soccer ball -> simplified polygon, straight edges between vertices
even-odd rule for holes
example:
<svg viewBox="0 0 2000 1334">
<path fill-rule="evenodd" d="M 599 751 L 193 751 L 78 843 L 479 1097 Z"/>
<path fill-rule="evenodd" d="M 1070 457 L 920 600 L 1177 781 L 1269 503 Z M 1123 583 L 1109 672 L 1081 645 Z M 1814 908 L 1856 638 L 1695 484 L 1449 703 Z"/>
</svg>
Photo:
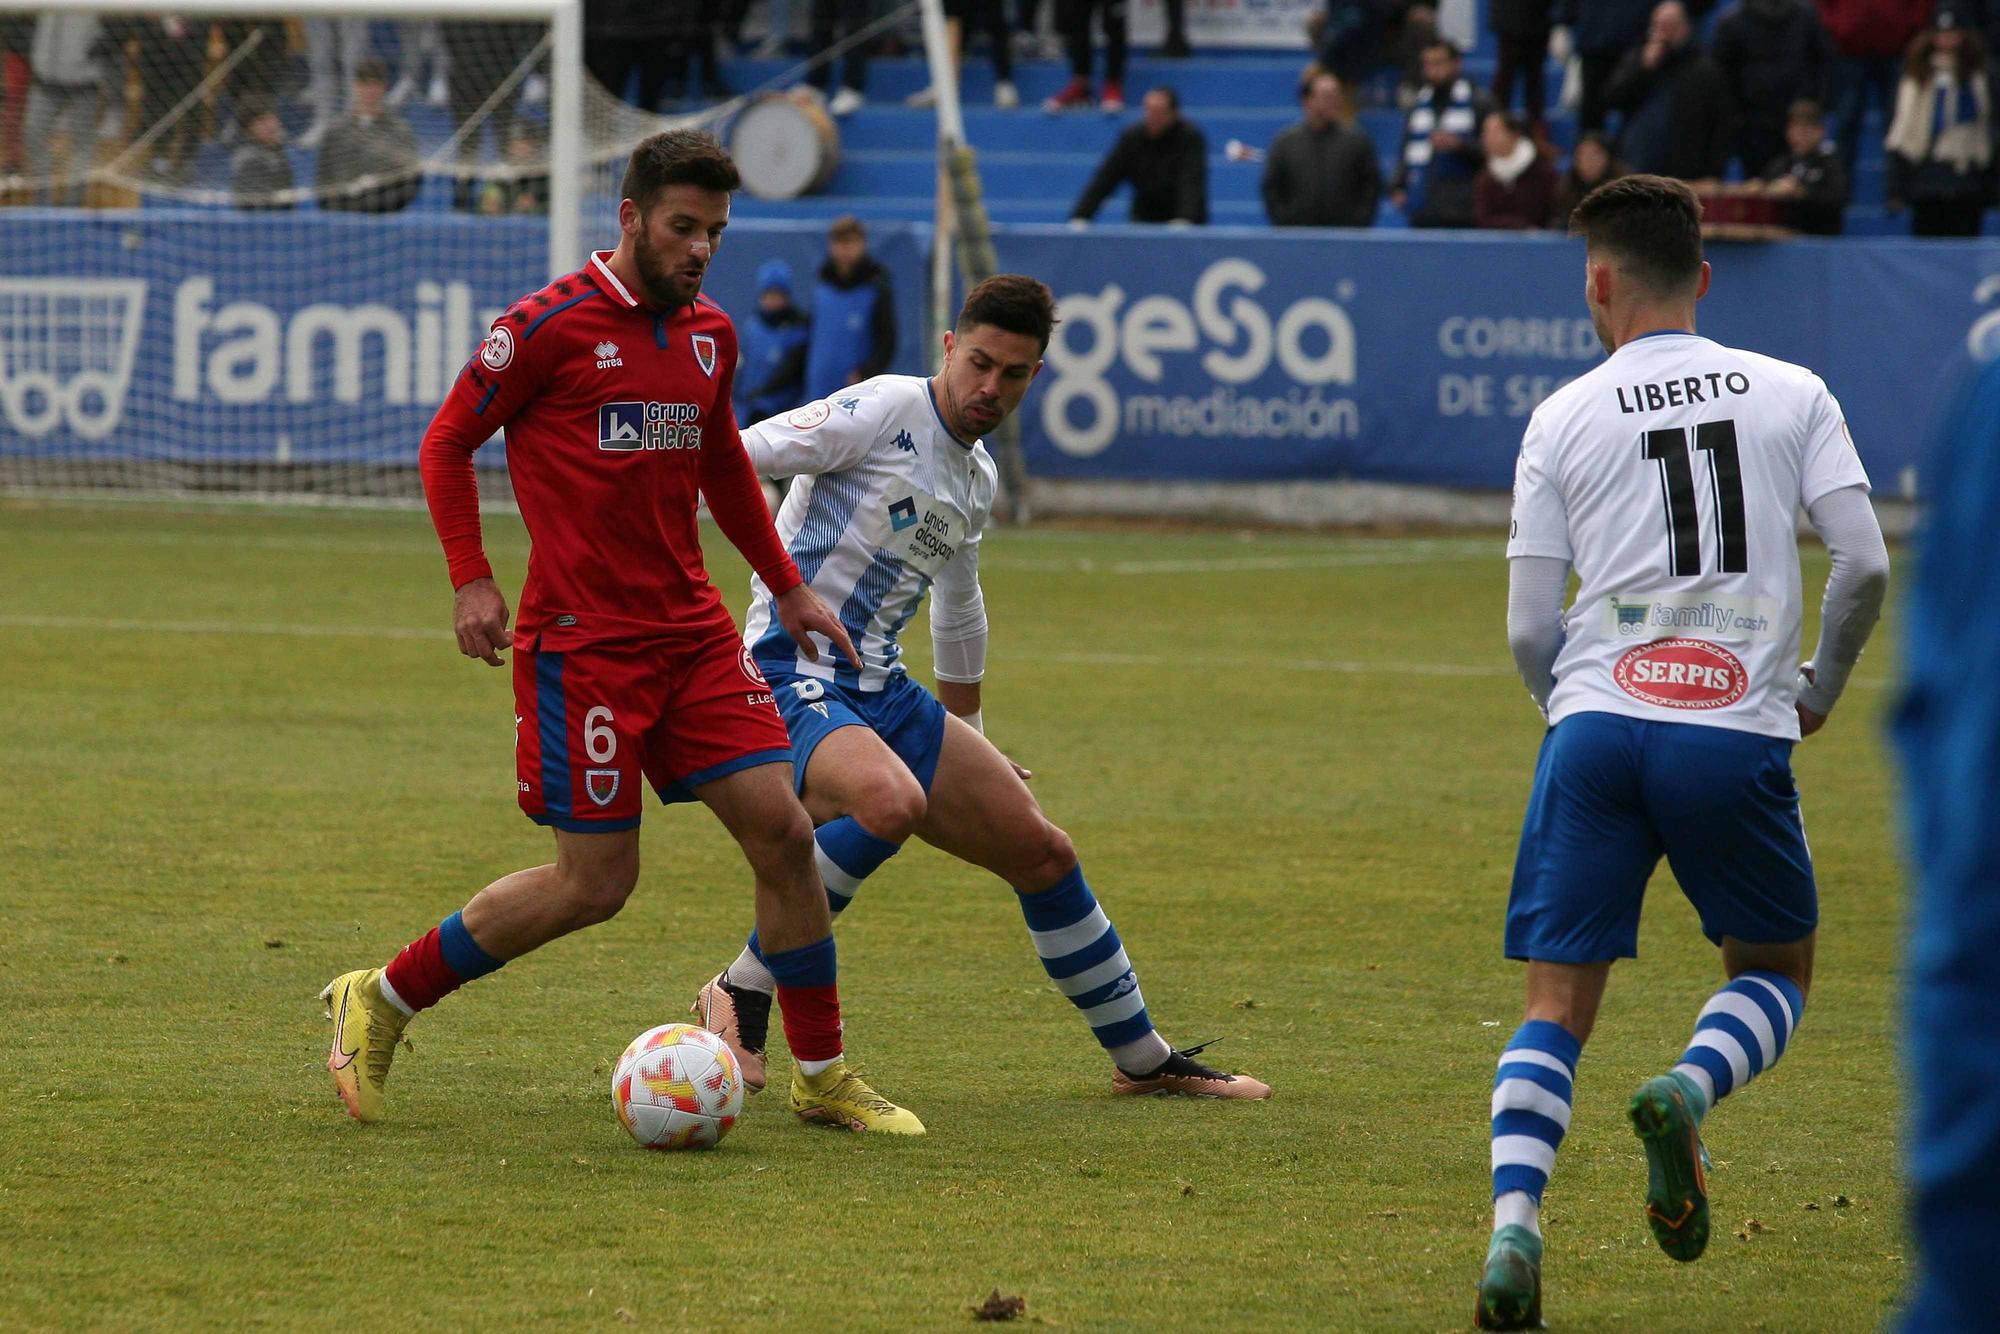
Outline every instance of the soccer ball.
<svg viewBox="0 0 2000 1334">
<path fill-rule="evenodd" d="M 686 1023 L 670 1023 L 647 1030 L 630 1043 L 614 1067 L 611 1089 L 614 1109 L 622 1126 L 644 1147 L 665 1150 L 713 1147 L 734 1124 L 743 1106 L 743 1085 L 737 1061 L 724 1042 L 713 1033 Z"/>
</svg>

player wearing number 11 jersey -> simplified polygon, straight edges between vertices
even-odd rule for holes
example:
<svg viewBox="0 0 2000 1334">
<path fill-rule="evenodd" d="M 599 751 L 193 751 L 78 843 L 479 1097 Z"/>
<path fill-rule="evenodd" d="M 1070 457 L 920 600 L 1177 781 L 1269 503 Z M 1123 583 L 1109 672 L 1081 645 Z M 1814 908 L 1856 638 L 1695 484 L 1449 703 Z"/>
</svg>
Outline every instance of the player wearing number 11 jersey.
<svg viewBox="0 0 2000 1334">
<path fill-rule="evenodd" d="M 1506 920 L 1505 954 L 1528 962 L 1525 1020 L 1500 1057 L 1490 1108 L 1494 1228 L 1474 1316 L 1486 1329 L 1540 1326 L 1540 1199 L 1570 1118 L 1572 1080 L 1615 959 L 1634 957 L 1643 889 L 1662 854 L 1720 954 L 1729 982 L 1706 1002 L 1679 1063 L 1635 1092 L 1628 1110 L 1649 1162 L 1646 1214 L 1657 1243 L 1677 1261 L 1698 1258 L 1708 1238 L 1708 1206 L 1698 1126 L 1714 1104 L 1778 1061 L 1800 1020 L 1810 980 L 1817 915 L 1816 887 L 1789 762 L 1792 745 L 1824 724 L 1877 617 L 1889 571 L 1864 472 L 1833 396 L 1806 369 L 1718 344 L 1695 334 L 1694 304 L 1708 289 L 1696 196 L 1681 182 L 1635 175 L 1597 189 L 1577 207 L 1572 227 L 1586 238 L 1586 300 L 1609 359 L 1549 398 L 1530 419 L 1517 465 L 1510 556 L 1509 640 L 1520 672 L 1548 719 L 1521 837 Z M 1817 652 L 1800 667 L 1802 605 L 1795 516 L 1801 506 L 1833 555 Z M 1561 603 L 1572 568 L 1581 587 L 1566 611 Z"/>
</svg>

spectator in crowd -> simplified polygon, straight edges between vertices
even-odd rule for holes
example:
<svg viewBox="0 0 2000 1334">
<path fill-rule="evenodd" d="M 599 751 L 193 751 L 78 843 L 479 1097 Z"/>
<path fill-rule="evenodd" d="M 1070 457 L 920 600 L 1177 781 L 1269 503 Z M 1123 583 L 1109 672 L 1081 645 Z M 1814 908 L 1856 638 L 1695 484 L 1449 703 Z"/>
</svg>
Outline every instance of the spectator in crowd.
<svg viewBox="0 0 2000 1334">
<path fill-rule="evenodd" d="M 1788 109 L 1797 101 L 1823 98 L 1833 49 L 1808 0 L 1739 0 L 1716 22 L 1711 53 L 1722 73 L 1734 116 L 1733 152 L 1745 175 L 1753 177 L 1785 149 Z"/>
<path fill-rule="evenodd" d="M 299 138 L 299 145 L 306 149 L 317 149 L 342 112 L 341 91 L 349 85 L 368 51 L 368 20 L 358 19 L 314 19 L 303 21 L 310 77 L 305 96 L 312 109 L 312 121 Z"/>
<path fill-rule="evenodd" d="M 1163 0 L 1167 31 L 1160 53 L 1164 57 L 1172 59 L 1184 59 L 1192 56 L 1192 49 L 1186 34 L 1186 0 Z"/>
<path fill-rule="evenodd" d="M 832 91 L 834 61 L 829 61 L 816 66 L 809 77 L 812 85 L 830 96 L 826 109 L 836 117 L 846 117 L 865 104 L 866 72 L 872 39 L 856 42 L 848 48 L 841 62 L 841 83 L 837 91 Z M 868 0 L 812 0 L 810 39 L 812 49 L 821 52 L 841 41 L 850 39 L 870 23 Z"/>
<path fill-rule="evenodd" d="M 1015 0 L 1016 53 L 1023 58 L 1036 59 L 1053 59 L 1062 57 L 1064 47 L 1059 35 L 1060 25 L 1053 17 L 1056 6 L 1041 0 Z M 1049 13 L 1054 31 L 1044 32 L 1041 20 L 1045 12 Z"/>
<path fill-rule="evenodd" d="M 842 388 L 885 372 L 892 363 L 898 337 L 890 272 L 867 253 L 865 228 L 858 219 L 848 214 L 833 221 L 828 230 L 828 254 L 819 271 L 812 307 L 806 362 L 805 399 L 826 398 Z"/>
<path fill-rule="evenodd" d="M 1349 120 L 1345 93 L 1336 75 L 1314 66 L 1301 80 L 1299 92 L 1304 120 L 1281 131 L 1272 142 L 1264 166 L 1261 189 L 1268 219 L 1273 226 L 1372 226 L 1382 188 L 1380 168 L 1371 138 Z"/>
<path fill-rule="evenodd" d="M 674 18 L 667 7 L 648 0 L 584 0 L 584 63 L 589 72 L 610 94 L 649 112 L 659 111 L 668 75 Z M 477 40 L 481 25 L 466 24 L 468 41 Z"/>
<path fill-rule="evenodd" d="M 794 303 L 794 277 L 790 266 L 780 258 L 765 261 L 756 272 L 758 307 L 737 324 L 739 347 L 734 387 L 734 404 L 738 423 L 745 426 L 792 409 L 807 400 L 804 390 L 810 326 L 808 318 Z"/>
<path fill-rule="evenodd" d="M 534 122 L 517 119 L 510 126 L 502 155 L 502 172 L 484 181 L 479 196 L 479 211 L 484 215 L 547 214 L 549 206 L 550 182 L 545 135 Z"/>
<path fill-rule="evenodd" d="M 266 20 L 219 20 L 214 24 L 227 71 L 222 78 L 222 99 L 231 109 L 231 116 L 224 123 L 219 136 L 227 143 L 248 124 L 240 107 L 262 101 L 277 101 L 293 90 L 293 58 L 284 21 Z"/>
<path fill-rule="evenodd" d="M 1478 140 L 1480 124 L 1493 105 L 1490 96 L 1463 76 L 1461 54 L 1451 42 L 1441 38 L 1432 41 L 1421 54 L 1425 88 L 1405 119 L 1392 198 L 1414 227 L 1472 227 L 1472 183 L 1483 165 Z"/>
<path fill-rule="evenodd" d="M 1579 131 L 1603 130 L 1610 106 L 1605 97 L 1613 76 L 1628 54 L 1640 48 L 1647 36 L 1649 20 L 1655 0 L 1576 0 L 1572 7 L 1571 39 L 1580 67 L 1581 94 L 1577 120 Z"/>
<path fill-rule="evenodd" d="M 1507 111 L 1496 110 L 1488 113 L 1481 126 L 1481 145 L 1485 155 L 1485 165 L 1474 182 L 1474 223 L 1483 230 L 1538 230 L 1546 224 L 1552 210 L 1557 189 L 1557 177 L 1554 167 L 1541 153 L 1525 122 Z"/>
<path fill-rule="evenodd" d="M 1824 115 L 1818 102 L 1802 99 L 1790 106 L 1785 131 L 1788 150 L 1772 159 L 1761 173 L 1769 196 L 1792 201 L 1792 224 L 1801 232 L 1814 235 L 1840 235 L 1844 229 L 1844 211 L 1849 199 L 1850 181 L 1836 146 L 1827 140 Z"/>
<path fill-rule="evenodd" d="M 266 211 L 289 210 L 296 206 L 289 193 L 294 189 L 294 175 L 285 147 L 285 131 L 276 110 L 267 98 L 244 101 L 239 112 L 245 139 L 231 156 L 232 199 L 238 209 Z"/>
<path fill-rule="evenodd" d="M 106 21 L 107 46 L 120 51 L 130 45 L 132 74 L 140 90 L 139 122 L 141 134 L 155 134 L 148 152 L 153 173 L 175 183 L 185 182 L 191 173 L 191 160 L 202 136 L 206 109 L 189 98 L 206 74 L 210 24 L 170 14 Z M 122 75 L 113 84 L 119 90 L 125 86 Z"/>
<path fill-rule="evenodd" d="M 1327 0 L 1325 8 L 1309 17 L 1305 29 L 1317 63 L 1335 74 L 1350 99 L 1386 103 L 1392 100 L 1377 76 L 1391 70 L 1398 85 L 1394 93 L 1402 106 L 1418 95 L 1422 85 L 1422 53 L 1438 36 L 1434 0 Z"/>
<path fill-rule="evenodd" d="M 731 94 L 720 73 L 718 45 L 722 20 L 721 0 L 676 0 L 664 8 L 667 26 L 664 55 L 668 81 L 681 91 L 675 94 L 690 103 L 726 100 Z"/>
<path fill-rule="evenodd" d="M 1143 98 L 1141 122 L 1128 128 L 1113 145 L 1077 199 L 1069 218 L 1072 226 L 1086 225 L 1105 201 L 1122 183 L 1132 186 L 1131 222 L 1204 224 L 1208 221 L 1206 141 L 1200 129 L 1180 116 L 1178 96 L 1173 89 L 1163 86 L 1149 90 Z"/>
<path fill-rule="evenodd" d="M 1490 0 L 1488 23 L 1496 38 L 1499 53 L 1491 93 L 1498 109 L 1511 110 L 1514 84 L 1522 84 L 1525 116 L 1534 128 L 1544 125 L 1546 102 L 1546 68 L 1552 24 L 1552 0 Z"/>
<path fill-rule="evenodd" d="M 1125 108 L 1123 88 L 1127 59 L 1128 35 L 1126 0 L 1057 0 L 1057 23 L 1063 30 L 1072 77 L 1062 90 L 1043 102 L 1043 109 L 1051 113 L 1090 107 L 1094 96 L 1092 86 L 1093 54 L 1090 30 L 1092 13 L 1097 13 L 1106 44 L 1105 80 L 1097 103 L 1106 114 L 1122 114 Z"/>
<path fill-rule="evenodd" d="M 1588 132 L 1579 138 L 1572 152 L 1569 168 L 1557 182 L 1548 226 L 1560 230 L 1567 230 L 1572 212 L 1585 195 L 1602 184 L 1629 174 L 1631 168 L 1615 156 L 1609 139 L 1600 132 Z"/>
<path fill-rule="evenodd" d="M 32 80 L 29 53 L 36 24 L 36 15 L 0 15 L 0 175 L 13 174 L 23 168 L 22 131 Z"/>
<path fill-rule="evenodd" d="M 434 105 L 444 105 L 450 96 L 447 82 L 449 55 L 443 39 L 443 23 L 433 20 L 404 20 L 397 24 L 397 76 L 386 97 L 388 105 L 400 107 L 422 95 Z M 430 78 L 426 81 L 424 74 L 427 64 L 430 70 Z"/>
<path fill-rule="evenodd" d="M 484 210 L 484 201 L 472 168 L 480 161 L 485 128 L 492 127 L 494 144 L 503 154 L 518 122 L 515 110 L 518 90 L 496 99 L 495 95 L 534 48 L 541 35 L 541 25 L 530 23 L 453 22 L 442 24 L 441 38 L 446 57 L 445 92 L 455 127 L 466 129 L 457 147 L 458 170 L 453 179 L 454 208 Z M 485 108 L 484 124 L 471 123 Z"/>
<path fill-rule="evenodd" d="M 1687 7 L 1678 0 L 1663 0 L 1654 8 L 1644 46 L 1626 56 L 1605 92 L 1609 106 L 1625 114 L 1618 150 L 1635 172 L 1658 174 L 1690 181 L 1720 179 L 1729 157 L 1730 107 L 1721 72 L 1696 39 Z"/>
<path fill-rule="evenodd" d="M 1930 237 L 1970 237 L 1979 233 L 1993 183 L 1993 113 L 1983 40 L 1976 31 L 1963 26 L 1956 11 L 1941 7 L 1930 28 L 1912 41 L 1897 91 L 1894 115 L 1886 139 L 1888 204 L 1893 212 L 1907 205 L 1911 213 L 1913 235 Z"/>
<path fill-rule="evenodd" d="M 764 12 L 765 35 L 749 53 L 753 59 L 772 59 L 785 55 L 789 49 L 795 33 L 795 0 L 766 0 Z M 742 7 L 747 13 L 748 4 L 743 2 Z"/>
<path fill-rule="evenodd" d="M 987 35 L 996 78 L 994 104 L 1000 109 L 1013 109 L 1019 105 L 1019 93 L 1013 82 L 1012 45 L 1002 9 L 1002 0 L 945 0 L 947 40 L 955 68 L 961 68 L 966 26 L 970 24 L 981 27 Z M 906 105 L 922 108 L 936 106 L 935 87 L 927 86 L 906 98 Z"/>
<path fill-rule="evenodd" d="M 45 186 L 47 203 L 78 206 L 85 202 L 85 182 L 94 168 L 100 118 L 104 109 L 106 73 L 102 50 L 104 30 L 101 20 L 93 15 L 44 14 L 37 19 L 29 54 L 32 83 L 22 130 L 28 178 Z M 60 133 L 68 138 L 67 185 L 58 188 L 52 177 L 51 140 Z"/>
<path fill-rule="evenodd" d="M 422 183 L 416 140 L 409 125 L 398 112 L 385 106 L 388 79 L 386 67 L 379 58 L 367 57 L 355 69 L 350 112 L 326 132 L 318 150 L 315 189 L 320 209 L 375 213 L 400 211 L 414 199 Z"/>
<path fill-rule="evenodd" d="M 1833 50 L 1828 92 L 1833 135 L 1849 176 L 1853 178 L 1864 118 L 1871 100 L 1885 126 L 1893 115 L 1894 100 L 1909 42 L 1927 26 L 1934 0 L 1816 0 L 1820 19 L 1830 36 Z"/>
</svg>

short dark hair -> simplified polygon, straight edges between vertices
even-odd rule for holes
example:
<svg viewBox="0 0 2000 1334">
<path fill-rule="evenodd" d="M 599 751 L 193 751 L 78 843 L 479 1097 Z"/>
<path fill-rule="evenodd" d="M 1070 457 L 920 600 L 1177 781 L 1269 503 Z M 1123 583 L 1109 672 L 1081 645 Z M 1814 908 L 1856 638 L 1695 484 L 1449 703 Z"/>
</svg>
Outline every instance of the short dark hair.
<svg viewBox="0 0 2000 1334">
<path fill-rule="evenodd" d="M 1147 90 L 1148 95 L 1157 92 L 1165 96 L 1171 109 L 1178 112 L 1181 106 L 1179 94 L 1171 85 L 1159 84 Z"/>
<path fill-rule="evenodd" d="M 1304 101 L 1310 96 L 1316 83 L 1322 78 L 1333 79 L 1338 90 L 1342 85 L 1338 75 L 1316 62 L 1307 67 L 1301 75 L 1297 90 L 1298 99 Z"/>
<path fill-rule="evenodd" d="M 829 241 L 847 238 L 866 239 L 866 227 L 856 215 L 844 214 L 835 218 L 828 227 L 827 236 Z"/>
<path fill-rule="evenodd" d="M 1427 54 L 1432 50 L 1443 49 L 1453 61 L 1459 61 L 1463 59 L 1463 53 L 1456 43 L 1442 36 L 1435 36 L 1424 42 L 1420 50 L 1420 55 Z"/>
<path fill-rule="evenodd" d="M 969 292 L 960 310 L 955 327 L 962 332 L 976 325 L 988 325 L 1007 332 L 1035 338 L 1040 351 L 1045 352 L 1057 320 L 1054 295 L 1046 284 L 1026 275 L 1006 273 L 987 278 Z"/>
<path fill-rule="evenodd" d="M 1678 295 L 1698 285 L 1702 266 L 1701 203 L 1691 188 L 1682 181 L 1656 175 L 1636 174 L 1610 181 L 1592 190 L 1574 209 L 1570 222 L 1571 233 L 1582 236 L 1590 249 L 1615 257 L 1621 267 L 1658 296 Z"/>
<path fill-rule="evenodd" d="M 1787 123 L 1802 123 L 1823 124 L 1825 118 L 1823 108 L 1819 102 L 1810 98 L 1800 98 L 1790 103 L 1787 113 Z"/>
<path fill-rule="evenodd" d="M 386 63 L 378 57 L 370 56 L 360 60 L 353 69 L 352 79 L 353 83 L 369 83 L 386 85 L 389 81 Z"/>
<path fill-rule="evenodd" d="M 684 183 L 705 190 L 730 193 L 739 188 L 742 181 L 732 158 L 715 137 L 704 131 L 681 129 L 658 133 L 641 141 L 633 150 L 621 185 L 622 197 L 633 200 L 644 211 L 662 189 Z"/>
</svg>

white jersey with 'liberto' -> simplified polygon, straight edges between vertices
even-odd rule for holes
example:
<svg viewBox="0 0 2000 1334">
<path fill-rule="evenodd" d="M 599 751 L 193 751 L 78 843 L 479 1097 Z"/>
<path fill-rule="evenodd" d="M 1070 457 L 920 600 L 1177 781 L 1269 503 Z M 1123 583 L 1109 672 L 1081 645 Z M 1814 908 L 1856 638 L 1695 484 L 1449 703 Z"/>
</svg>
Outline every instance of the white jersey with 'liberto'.
<svg viewBox="0 0 2000 1334">
<path fill-rule="evenodd" d="M 1818 377 L 1800 366 L 1726 347 L 1691 333 L 1663 332 L 1637 338 L 1539 405 L 1526 430 L 1517 466 L 1508 554 L 1569 560 L 1580 580 L 1578 596 L 1565 615 L 1565 640 L 1555 666 L 1549 721 L 1589 711 L 1729 728 L 1796 740 L 1799 735 L 1794 703 L 1802 614 L 1796 511 L 1835 490 L 1868 484 L 1836 400 Z"/>
</svg>

